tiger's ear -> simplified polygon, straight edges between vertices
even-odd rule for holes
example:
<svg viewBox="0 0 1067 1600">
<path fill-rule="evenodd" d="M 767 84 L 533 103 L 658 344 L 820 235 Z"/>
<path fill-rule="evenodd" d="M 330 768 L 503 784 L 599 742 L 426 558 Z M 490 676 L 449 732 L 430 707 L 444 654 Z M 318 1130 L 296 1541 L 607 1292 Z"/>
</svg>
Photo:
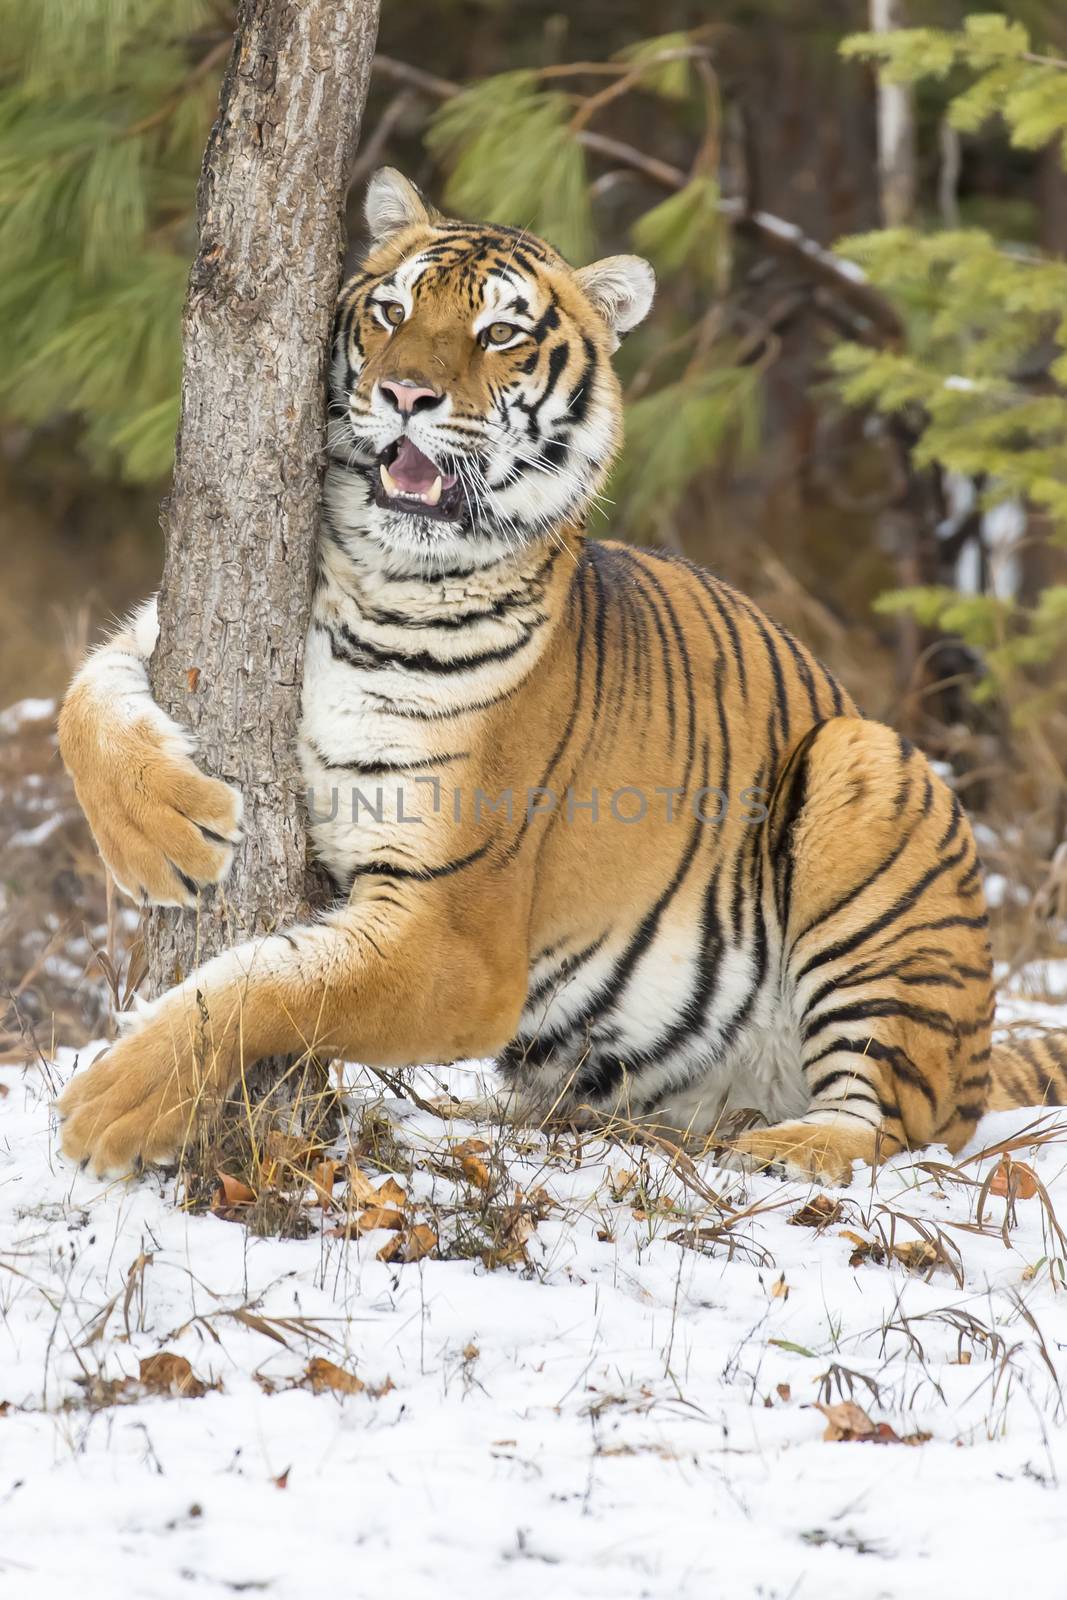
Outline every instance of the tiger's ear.
<svg viewBox="0 0 1067 1600">
<path fill-rule="evenodd" d="M 416 187 L 395 168 L 385 167 L 378 170 L 369 182 L 365 198 L 365 215 L 372 243 L 378 245 L 406 227 L 431 222 L 431 212 Z"/>
<path fill-rule="evenodd" d="M 643 320 L 651 307 L 656 285 L 655 274 L 650 264 L 643 258 L 631 255 L 617 255 L 602 259 L 578 270 L 575 275 L 582 290 L 615 336 L 616 343 Z"/>
</svg>

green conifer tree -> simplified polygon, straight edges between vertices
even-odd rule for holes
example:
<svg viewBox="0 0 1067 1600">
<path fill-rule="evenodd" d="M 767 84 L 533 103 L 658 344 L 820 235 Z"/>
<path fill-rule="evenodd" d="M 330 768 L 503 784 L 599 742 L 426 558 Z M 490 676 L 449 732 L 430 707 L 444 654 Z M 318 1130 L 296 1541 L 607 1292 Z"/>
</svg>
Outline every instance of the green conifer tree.
<svg viewBox="0 0 1067 1600">
<path fill-rule="evenodd" d="M 58 416 L 84 421 L 86 445 L 103 467 L 118 465 L 129 479 L 158 480 L 169 470 L 177 421 L 180 372 L 180 316 L 193 244 L 193 210 L 197 173 L 218 100 L 218 81 L 233 38 L 228 10 L 208 0 L 34 0 L 0 0 L 4 63 L 0 85 L 0 336 L 6 356 L 0 376 L 0 403 L 7 414 L 32 425 Z"/>
<path fill-rule="evenodd" d="M 847 402 L 902 416 L 919 435 L 913 458 L 979 481 L 986 506 L 1010 499 L 1025 503 L 1053 541 L 1067 544 L 1067 262 L 1043 257 L 1033 248 L 1005 242 L 983 228 L 888 229 L 843 241 L 840 246 L 899 307 L 907 330 L 901 348 L 875 348 L 848 341 L 837 348 L 833 361 Z M 879 61 L 881 70 L 901 81 L 949 78 L 954 89 L 946 111 L 953 126 L 972 133 L 999 116 L 1013 145 L 1033 150 L 1058 141 L 1067 164 L 1067 60 L 1035 48 L 1024 25 L 1000 15 L 975 15 L 953 34 L 927 28 L 852 37 L 843 46 L 845 54 Z M 1049 668 L 1067 645 L 1067 585 L 1054 584 L 1028 606 L 1011 594 L 960 594 L 953 588 L 910 589 L 883 596 L 883 610 L 909 609 L 923 623 L 957 634 L 979 651 L 987 669 L 978 697 L 1006 694 L 1019 721 L 1067 707 L 1067 683 Z"/>
</svg>

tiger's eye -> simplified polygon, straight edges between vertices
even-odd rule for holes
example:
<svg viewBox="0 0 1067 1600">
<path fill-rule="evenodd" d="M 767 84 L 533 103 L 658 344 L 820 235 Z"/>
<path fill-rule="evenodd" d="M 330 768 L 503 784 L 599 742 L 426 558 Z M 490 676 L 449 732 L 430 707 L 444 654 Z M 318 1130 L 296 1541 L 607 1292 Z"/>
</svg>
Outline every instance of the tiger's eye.
<svg viewBox="0 0 1067 1600">
<path fill-rule="evenodd" d="M 500 345 L 509 342 L 519 330 L 515 326 L 502 321 L 489 324 L 482 333 L 487 345 Z"/>
<path fill-rule="evenodd" d="M 405 311 L 403 305 L 398 302 L 381 302 L 380 307 L 382 315 L 391 326 L 399 326 L 405 319 Z"/>
</svg>

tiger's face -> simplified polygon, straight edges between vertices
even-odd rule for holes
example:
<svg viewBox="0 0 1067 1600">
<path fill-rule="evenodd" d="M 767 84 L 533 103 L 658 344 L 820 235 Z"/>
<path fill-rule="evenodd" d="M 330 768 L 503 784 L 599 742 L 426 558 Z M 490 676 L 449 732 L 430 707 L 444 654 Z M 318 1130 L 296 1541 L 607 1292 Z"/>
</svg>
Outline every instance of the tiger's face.
<svg viewBox="0 0 1067 1600">
<path fill-rule="evenodd" d="M 598 492 L 621 442 L 621 396 L 610 358 L 620 338 L 646 315 L 655 289 L 652 269 L 638 257 L 613 256 L 576 272 L 546 243 L 517 230 L 452 221 L 431 212 L 414 187 L 390 168 L 370 182 L 366 208 L 373 244 L 365 266 L 347 284 L 340 298 L 333 356 L 330 452 L 347 471 L 327 492 L 333 518 L 369 534 L 397 556 L 448 557 L 461 544 L 478 563 L 492 561 L 567 522 L 578 522 Z"/>
</svg>

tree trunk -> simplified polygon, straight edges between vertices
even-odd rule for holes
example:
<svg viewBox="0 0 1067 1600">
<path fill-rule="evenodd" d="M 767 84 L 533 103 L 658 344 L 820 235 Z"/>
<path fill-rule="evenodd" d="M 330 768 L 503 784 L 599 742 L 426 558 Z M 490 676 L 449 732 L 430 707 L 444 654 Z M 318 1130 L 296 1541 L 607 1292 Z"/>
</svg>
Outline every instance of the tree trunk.
<svg viewBox="0 0 1067 1600">
<path fill-rule="evenodd" d="M 880 209 L 884 227 L 902 227 L 912 224 L 916 197 L 916 148 L 914 94 L 911 84 L 892 83 L 884 71 L 877 75 L 877 153 Z M 916 501 L 920 498 L 911 448 L 902 429 L 888 425 L 888 438 L 898 454 L 901 481 L 906 487 L 896 505 L 883 511 L 879 518 L 879 543 L 894 551 L 898 587 L 907 589 L 923 583 L 921 522 L 916 513 Z M 902 697 L 897 709 L 896 724 L 904 732 L 915 737 L 921 713 L 919 670 L 922 637 L 918 624 L 909 613 L 897 617 L 897 681 Z M 888 33 L 908 26 L 905 0 L 869 0 L 869 19 L 872 33 Z"/>
<path fill-rule="evenodd" d="M 313 577 L 323 456 L 324 391 L 332 320 L 341 271 L 345 195 L 364 105 L 377 28 L 378 0 L 240 0 L 235 38 L 198 190 L 199 243 L 184 313 L 182 407 L 172 494 L 164 513 L 165 551 L 158 644 L 150 666 L 153 692 L 160 705 L 195 733 L 204 770 L 238 785 L 245 799 L 245 836 L 228 883 L 195 915 L 166 909 L 151 912 L 147 938 L 151 989 L 157 993 L 226 945 L 301 914 L 308 902 L 305 823 L 297 779 L 295 745 L 303 655 Z"/>
<path fill-rule="evenodd" d="M 912 221 L 916 192 L 916 151 L 914 93 L 911 84 L 891 82 L 885 72 L 879 72 L 877 93 L 879 185 L 883 223 L 887 227 L 905 226 Z M 904 0 L 870 0 L 869 15 L 872 32 L 885 34 L 908 26 Z"/>
</svg>

